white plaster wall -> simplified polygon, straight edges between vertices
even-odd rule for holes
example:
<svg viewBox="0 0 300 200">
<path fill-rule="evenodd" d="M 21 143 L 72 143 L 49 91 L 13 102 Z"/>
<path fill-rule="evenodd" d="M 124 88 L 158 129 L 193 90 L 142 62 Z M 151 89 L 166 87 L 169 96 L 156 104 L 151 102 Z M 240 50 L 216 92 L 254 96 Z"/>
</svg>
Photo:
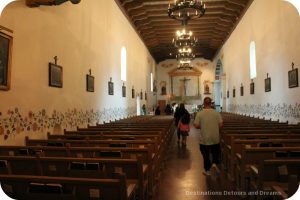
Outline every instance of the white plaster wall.
<svg viewBox="0 0 300 200">
<path fill-rule="evenodd" d="M 92 110 L 92 113 L 105 111 L 98 115 L 100 121 L 122 117 L 136 112 L 136 99 L 131 99 L 131 90 L 133 85 L 136 92 L 148 90 L 148 95 L 150 90 L 150 73 L 156 64 L 144 44 L 114 1 L 87 0 L 75 5 L 68 2 L 59 6 L 32 8 L 26 7 L 24 1 L 19 1 L 9 4 L 4 10 L 0 19 L 1 25 L 13 30 L 13 40 L 11 86 L 10 91 L 0 91 L 0 123 L 0 131 L 2 136 L 8 133 L 3 126 L 8 123 L 9 117 L 8 111 L 17 108 L 18 112 L 24 119 L 31 110 L 34 114 L 43 109 L 50 117 L 54 110 L 63 113 L 73 109 L 84 113 Z M 59 56 L 58 64 L 63 66 L 63 89 L 48 87 L 48 62 L 54 62 L 53 56 Z M 121 46 L 127 47 L 127 80 L 125 84 L 127 88 L 127 98 L 122 98 L 122 86 L 120 64 Z M 90 68 L 95 79 L 95 93 L 86 92 L 85 76 Z M 46 128 L 40 133 L 33 134 L 25 130 L 21 130 L 19 136 L 20 141 L 27 134 L 37 137 L 45 137 Z M 108 81 L 111 76 L 114 83 L 114 96 L 108 95 Z M 5 143 L 20 143 L 14 133 L 10 133 Z M 141 104 L 147 103 L 143 98 Z M 4 143 L 0 136 L 0 144 Z M 49 127 L 51 132 L 53 127 Z M 114 112 L 112 116 L 110 111 Z"/>
<path fill-rule="evenodd" d="M 226 77 L 227 88 L 230 92 L 230 98 L 226 100 L 227 110 L 240 113 L 256 115 L 283 121 L 289 120 L 292 124 L 300 121 L 300 110 L 299 105 L 300 101 L 300 91 L 299 87 L 293 88 L 288 88 L 288 71 L 291 70 L 291 65 L 292 61 L 299 70 L 300 64 L 300 59 L 299 55 L 300 49 L 300 17 L 295 7 L 285 1 L 279 0 L 254 0 L 248 10 L 219 53 L 214 59 L 214 63 L 221 59 Z M 255 86 L 255 94 L 250 96 L 250 90 L 249 45 L 251 41 L 255 41 L 256 45 L 257 71 L 257 76 L 254 80 Z M 271 92 L 264 92 L 264 80 L 267 76 L 267 72 L 272 81 Z M 242 82 L 244 86 L 244 96 L 241 97 L 239 91 Z M 232 90 L 234 86 L 236 89 L 236 98 L 232 98 Z M 253 112 L 256 108 L 257 113 Z"/>
</svg>

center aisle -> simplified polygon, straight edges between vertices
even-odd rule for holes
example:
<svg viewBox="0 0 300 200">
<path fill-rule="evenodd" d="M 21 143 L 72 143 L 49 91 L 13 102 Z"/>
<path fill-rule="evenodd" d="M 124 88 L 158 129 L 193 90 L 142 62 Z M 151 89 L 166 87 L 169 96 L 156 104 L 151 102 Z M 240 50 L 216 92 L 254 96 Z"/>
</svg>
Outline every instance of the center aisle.
<svg viewBox="0 0 300 200">
<path fill-rule="evenodd" d="M 177 144 L 177 136 L 175 133 L 170 144 L 170 148 L 167 157 L 167 163 L 162 175 L 158 193 L 154 200 L 205 200 L 242 199 L 238 196 L 231 196 L 229 192 L 232 192 L 232 186 L 222 173 L 219 175 L 215 172 L 210 176 L 207 177 L 202 174 L 203 170 L 203 160 L 199 148 L 198 136 L 200 131 L 196 129 L 191 124 L 191 130 L 187 140 L 187 146 L 185 147 Z"/>
</svg>

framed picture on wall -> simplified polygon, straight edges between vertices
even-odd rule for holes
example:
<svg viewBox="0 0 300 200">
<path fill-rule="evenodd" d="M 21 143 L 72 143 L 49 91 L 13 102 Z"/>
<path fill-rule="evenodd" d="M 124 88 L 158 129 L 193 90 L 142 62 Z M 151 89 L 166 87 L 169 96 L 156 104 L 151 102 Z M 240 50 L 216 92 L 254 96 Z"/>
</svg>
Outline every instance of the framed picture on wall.
<svg viewBox="0 0 300 200">
<path fill-rule="evenodd" d="M 227 98 L 229 98 L 229 90 L 227 90 Z"/>
<path fill-rule="evenodd" d="M 294 68 L 296 69 L 293 69 L 289 71 L 288 72 L 288 82 L 289 88 L 299 87 L 298 86 L 298 68 Z"/>
<path fill-rule="evenodd" d="M 108 94 L 110 95 L 114 95 L 114 83 L 112 82 L 112 78 L 110 78 L 110 81 L 108 83 Z"/>
<path fill-rule="evenodd" d="M 63 86 L 63 70 L 62 66 L 56 65 L 58 64 L 50 63 L 49 64 L 49 86 L 51 87 L 55 87 L 62 88 Z"/>
<path fill-rule="evenodd" d="M 254 82 L 251 82 L 250 85 L 250 94 L 254 94 L 254 90 L 255 86 L 254 88 Z"/>
<path fill-rule="evenodd" d="M 86 78 L 86 90 L 89 92 L 94 92 L 94 76 L 88 75 L 87 73 Z"/>
<path fill-rule="evenodd" d="M 235 98 L 235 91 L 236 91 L 234 87 L 233 92 L 233 98 Z"/>
<path fill-rule="evenodd" d="M 0 33 L 0 90 L 9 90 L 10 88 L 10 84 L 11 60 L 11 55 L 12 41 L 12 37 L 9 36 L 1 32 Z"/>
<path fill-rule="evenodd" d="M 240 96 L 243 96 L 244 94 L 244 89 L 243 85 L 241 85 L 240 90 Z"/>
<path fill-rule="evenodd" d="M 135 96 L 135 90 L 136 89 L 132 88 L 132 97 L 134 100 Z"/>
<path fill-rule="evenodd" d="M 122 97 L 126 97 L 126 87 L 123 83 L 122 90 Z"/>
<path fill-rule="evenodd" d="M 145 91 L 145 100 L 147 100 L 147 93 Z"/>
<path fill-rule="evenodd" d="M 142 101 L 143 97 L 143 92 L 141 90 L 140 94 L 140 98 Z"/>
<path fill-rule="evenodd" d="M 263 81 L 265 81 L 265 92 L 270 92 L 271 90 L 271 79 L 272 78 L 268 77 L 268 74 L 267 74 L 267 78 Z"/>
</svg>

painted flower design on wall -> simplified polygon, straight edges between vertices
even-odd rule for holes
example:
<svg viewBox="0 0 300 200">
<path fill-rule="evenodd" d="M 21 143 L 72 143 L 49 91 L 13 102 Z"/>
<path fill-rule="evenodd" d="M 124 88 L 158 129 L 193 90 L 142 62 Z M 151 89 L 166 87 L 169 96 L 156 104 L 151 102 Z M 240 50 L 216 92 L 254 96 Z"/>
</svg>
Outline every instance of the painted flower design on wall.
<svg viewBox="0 0 300 200">
<path fill-rule="evenodd" d="M 31 111 L 24 115 L 20 113 L 18 108 L 10 109 L 6 112 L 6 117 L 0 111 L 0 136 L 6 140 L 11 135 L 15 134 L 19 134 L 23 132 L 31 132 L 44 133 L 51 130 L 55 128 L 60 130 L 67 129 L 75 129 L 79 126 L 81 127 L 85 127 L 89 124 L 101 123 L 105 121 L 105 122 L 126 117 L 129 115 L 136 115 L 134 106 L 129 108 L 106 108 L 102 110 L 92 110 L 94 109 L 87 110 L 69 109 L 66 111 L 62 112 L 55 110 L 48 112 L 44 109 L 35 112 Z"/>
<path fill-rule="evenodd" d="M 259 104 L 255 105 L 253 104 L 249 105 L 245 104 L 244 105 L 238 104 L 231 104 L 230 107 L 230 112 L 249 115 L 253 116 L 258 117 L 270 118 L 274 120 L 280 119 L 281 120 L 287 120 L 300 121 L 300 104 L 297 103 L 292 105 L 293 104 L 278 104 L 274 105 L 269 103 L 263 105 Z"/>
<path fill-rule="evenodd" d="M 208 66 L 208 62 L 200 63 L 202 62 L 197 62 L 196 65 L 198 67 L 204 67 Z"/>
<path fill-rule="evenodd" d="M 165 68 L 169 68 L 175 66 L 175 64 L 173 63 L 166 63 L 168 64 L 164 63 L 160 65 L 161 67 Z"/>
</svg>

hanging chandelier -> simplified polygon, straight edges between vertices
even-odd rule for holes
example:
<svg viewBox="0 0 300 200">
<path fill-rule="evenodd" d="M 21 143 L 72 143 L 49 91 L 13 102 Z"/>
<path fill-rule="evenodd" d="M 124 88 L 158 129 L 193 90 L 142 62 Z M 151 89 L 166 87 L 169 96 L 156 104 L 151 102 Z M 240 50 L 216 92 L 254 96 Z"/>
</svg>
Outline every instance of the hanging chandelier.
<svg viewBox="0 0 300 200">
<path fill-rule="evenodd" d="M 189 20 L 202 17 L 205 13 L 205 5 L 202 1 L 196 0 L 175 0 L 175 3 L 172 7 L 169 3 L 168 12 L 168 16 L 173 19 L 181 21 L 183 25 L 187 25 L 188 20 Z"/>
<path fill-rule="evenodd" d="M 177 35 L 176 39 L 173 38 L 172 44 L 173 42 L 174 46 L 179 48 L 184 47 L 188 47 L 186 46 L 192 47 L 196 45 L 197 39 L 194 37 L 192 37 L 192 31 L 187 32 L 184 28 L 182 31 L 177 31 L 176 34 Z"/>
<path fill-rule="evenodd" d="M 193 60 L 195 58 L 195 54 L 193 54 L 192 49 L 189 47 L 183 47 L 185 48 L 181 48 L 178 50 L 178 54 L 176 56 L 177 60 L 186 60 L 184 61 L 189 60 Z"/>
<path fill-rule="evenodd" d="M 177 53 L 176 57 L 179 62 L 178 66 L 176 67 L 179 69 L 188 70 L 186 69 L 191 69 L 193 66 L 192 67 L 191 62 L 195 57 L 196 56 L 192 53 L 192 49 L 189 47 L 187 48 L 182 48 L 178 50 L 178 55 Z"/>
</svg>

